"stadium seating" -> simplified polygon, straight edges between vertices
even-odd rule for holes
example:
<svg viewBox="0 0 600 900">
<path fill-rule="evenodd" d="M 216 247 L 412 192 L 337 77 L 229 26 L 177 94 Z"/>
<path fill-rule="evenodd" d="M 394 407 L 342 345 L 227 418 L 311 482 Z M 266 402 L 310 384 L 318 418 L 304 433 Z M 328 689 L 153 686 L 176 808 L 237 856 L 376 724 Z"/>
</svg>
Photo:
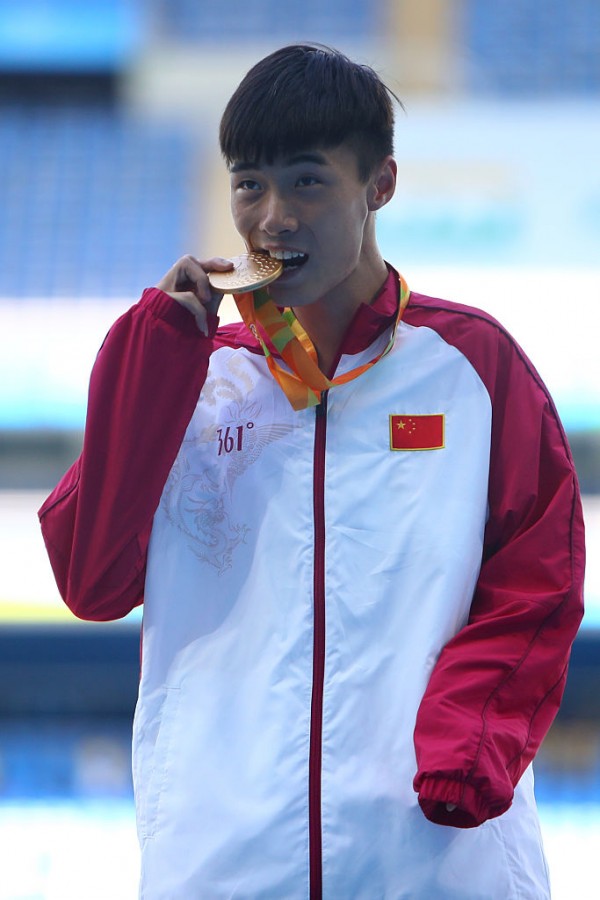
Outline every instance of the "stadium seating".
<svg viewBox="0 0 600 900">
<path fill-rule="evenodd" d="M 513 0 L 509 3 L 491 3 L 486 0 L 466 0 L 464 11 L 464 43 L 468 90 L 476 94 L 484 92 L 513 96 L 584 95 L 597 94 L 600 89 L 600 4 L 594 0 Z"/>
<path fill-rule="evenodd" d="M 0 296 L 15 298 L 38 296 L 89 297 L 136 296 L 184 252 L 190 252 L 189 240 L 197 198 L 190 196 L 189 187 L 196 161 L 194 142 L 185 131 L 141 121 L 111 109 L 80 106 L 23 106 L 3 108 L 0 118 L 0 156 L 4 175 L 0 182 Z"/>
<path fill-rule="evenodd" d="M 252 4 L 238 0 L 228 0 L 215 4 L 193 0 L 173 0 L 173 2 L 156 2 L 154 10 L 155 29 L 167 38 L 183 43 L 228 44 L 232 43 L 269 41 L 284 42 L 313 40 L 337 42 L 345 38 L 365 40 L 380 32 L 382 24 L 380 16 L 385 10 L 385 4 L 373 3 L 368 0 L 328 0 L 327 4 L 318 0 L 305 0 L 301 4 L 284 6 L 277 0 L 265 0 Z"/>
</svg>

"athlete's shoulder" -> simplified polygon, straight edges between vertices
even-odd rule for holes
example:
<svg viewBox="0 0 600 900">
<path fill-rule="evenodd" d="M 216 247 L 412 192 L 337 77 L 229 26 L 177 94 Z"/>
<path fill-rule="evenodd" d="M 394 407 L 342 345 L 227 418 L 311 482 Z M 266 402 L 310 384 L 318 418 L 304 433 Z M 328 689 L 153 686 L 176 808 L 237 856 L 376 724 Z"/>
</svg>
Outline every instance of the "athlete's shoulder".
<svg viewBox="0 0 600 900">
<path fill-rule="evenodd" d="M 233 349 L 244 349 L 253 353 L 262 353 L 261 348 L 257 340 L 244 323 L 240 321 L 226 324 L 219 326 L 213 339 L 213 346 L 215 350 L 226 347 Z"/>
<path fill-rule="evenodd" d="M 403 318 L 407 324 L 420 325 L 427 325 L 451 334 L 454 328 L 463 330 L 467 328 L 482 332 L 500 332 L 510 339 L 510 335 L 498 320 L 482 309 L 450 300 L 435 297 L 411 291 L 409 303 Z"/>
<path fill-rule="evenodd" d="M 533 364 L 519 344 L 498 320 L 482 309 L 452 301 L 411 292 L 410 300 L 402 320 L 409 326 L 431 328 L 448 344 L 453 346 L 469 360 L 490 391 L 500 382 L 504 382 L 509 370 L 514 374 L 520 373 L 519 379 L 522 384 L 529 382 L 547 396 L 547 390 Z"/>
</svg>

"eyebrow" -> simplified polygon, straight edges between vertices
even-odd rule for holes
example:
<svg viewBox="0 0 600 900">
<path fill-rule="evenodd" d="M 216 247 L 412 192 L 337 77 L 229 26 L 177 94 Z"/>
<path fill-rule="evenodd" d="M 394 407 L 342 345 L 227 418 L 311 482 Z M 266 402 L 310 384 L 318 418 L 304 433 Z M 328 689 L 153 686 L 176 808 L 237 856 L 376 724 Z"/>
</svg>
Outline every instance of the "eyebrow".
<svg viewBox="0 0 600 900">
<path fill-rule="evenodd" d="M 329 165 L 327 158 L 320 152 L 312 151 L 314 152 L 301 152 L 283 160 L 283 165 L 289 167 L 300 164 L 315 164 L 321 166 L 325 166 Z M 229 170 L 232 173 L 249 170 L 259 170 L 265 167 L 263 163 L 248 161 L 240 161 L 232 164 Z"/>
</svg>

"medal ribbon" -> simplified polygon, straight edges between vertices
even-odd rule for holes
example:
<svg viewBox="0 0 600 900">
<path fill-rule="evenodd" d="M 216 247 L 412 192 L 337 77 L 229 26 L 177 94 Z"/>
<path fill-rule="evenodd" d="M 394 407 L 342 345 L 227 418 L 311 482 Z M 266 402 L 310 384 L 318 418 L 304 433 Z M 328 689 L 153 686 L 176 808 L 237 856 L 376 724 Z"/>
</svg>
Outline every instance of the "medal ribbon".
<svg viewBox="0 0 600 900">
<path fill-rule="evenodd" d="M 388 343 L 381 353 L 368 362 L 329 380 L 318 367 L 316 348 L 290 308 L 281 311 L 270 297 L 267 288 L 262 288 L 253 292 L 235 293 L 234 298 L 243 321 L 260 343 L 271 373 L 284 392 L 294 410 L 301 410 L 320 404 L 322 392 L 336 385 L 351 381 L 373 366 L 390 351 L 394 344 L 398 325 L 411 295 L 405 280 L 399 275 L 399 301 L 397 317 Z M 261 333 L 262 329 L 291 371 L 282 368 L 271 352 Z"/>
</svg>

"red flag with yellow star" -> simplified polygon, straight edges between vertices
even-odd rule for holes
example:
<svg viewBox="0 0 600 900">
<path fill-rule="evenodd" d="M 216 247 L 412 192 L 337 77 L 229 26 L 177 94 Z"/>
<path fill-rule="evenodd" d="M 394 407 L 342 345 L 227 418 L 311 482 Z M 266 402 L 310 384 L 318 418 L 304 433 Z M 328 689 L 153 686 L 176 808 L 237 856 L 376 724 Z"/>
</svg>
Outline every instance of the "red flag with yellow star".
<svg viewBox="0 0 600 900">
<path fill-rule="evenodd" d="M 444 414 L 435 414 L 423 415 L 416 414 L 412 415 L 390 415 L 390 450 L 427 450 L 440 449 L 444 448 L 445 430 Z"/>
</svg>

